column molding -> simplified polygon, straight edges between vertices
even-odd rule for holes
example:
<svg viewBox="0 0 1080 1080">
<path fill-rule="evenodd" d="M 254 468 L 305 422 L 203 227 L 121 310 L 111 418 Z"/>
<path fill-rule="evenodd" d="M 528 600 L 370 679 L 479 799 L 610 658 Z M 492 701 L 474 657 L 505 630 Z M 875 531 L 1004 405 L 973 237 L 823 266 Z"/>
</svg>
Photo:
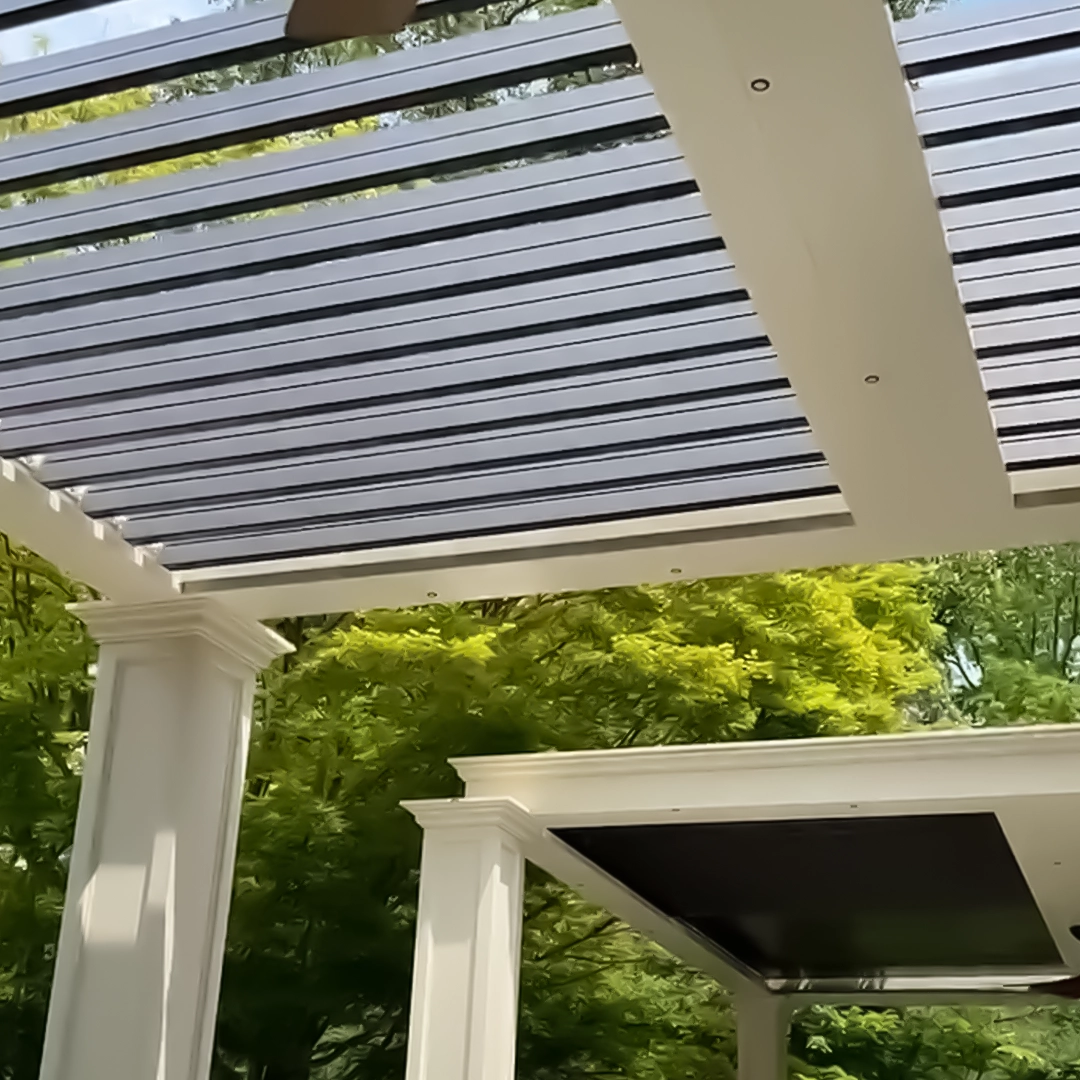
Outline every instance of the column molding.
<svg viewBox="0 0 1080 1080">
<path fill-rule="evenodd" d="M 104 601 L 72 606 L 101 646 L 88 745 L 46 1034 L 41 1080 L 206 1080 L 209 1072 L 257 673 L 291 646 L 269 629 L 205 598 L 183 598 L 131 605 Z"/>
<path fill-rule="evenodd" d="M 423 851 L 406 1080 L 514 1080 L 522 939 L 525 849 L 536 830 L 524 808 L 510 799 L 456 800 L 405 804 L 425 829 Z"/>
<path fill-rule="evenodd" d="M 448 830 L 500 829 L 523 846 L 531 844 L 542 831 L 524 806 L 516 800 L 508 797 L 405 801 L 401 804 L 427 833 Z"/>
<path fill-rule="evenodd" d="M 256 674 L 280 656 L 293 651 L 293 647 L 276 633 L 262 624 L 239 614 L 215 599 L 203 595 L 136 604 L 126 604 L 109 601 L 91 601 L 70 605 L 69 610 L 84 622 L 92 636 L 99 645 L 139 646 L 151 642 L 187 637 L 196 637 L 240 662 Z"/>
</svg>

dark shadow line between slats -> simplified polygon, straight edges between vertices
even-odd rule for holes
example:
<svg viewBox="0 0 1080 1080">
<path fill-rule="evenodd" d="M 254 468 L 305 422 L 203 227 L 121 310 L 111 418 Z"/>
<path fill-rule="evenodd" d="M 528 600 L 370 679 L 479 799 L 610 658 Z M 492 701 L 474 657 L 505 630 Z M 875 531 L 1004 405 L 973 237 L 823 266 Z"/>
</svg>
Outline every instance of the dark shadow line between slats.
<svg viewBox="0 0 1080 1080">
<path fill-rule="evenodd" d="M 979 262 L 1047 252 L 1080 248 L 1080 233 L 1070 233 L 1051 237 L 1032 239 L 968 250 L 952 254 L 953 263 L 958 266 L 975 264 Z"/>
<path fill-rule="evenodd" d="M 257 198 L 240 199 L 215 208 L 209 213 L 204 209 L 161 215 L 133 216 L 121 225 L 95 229 L 75 227 L 50 239 L 19 245 L 5 245 L 0 228 L 0 261 L 14 260 L 70 248 L 199 224 L 210 223 L 233 217 L 385 187 L 438 178 L 449 172 L 457 173 L 504 164 L 524 158 L 554 153 L 598 149 L 609 143 L 668 132 L 671 127 L 662 115 L 632 122 L 598 128 L 588 132 L 519 142 L 512 140 L 497 149 L 460 157 L 452 156 L 404 168 L 377 170 L 327 184 L 313 183 L 300 190 L 291 190 L 286 200 L 273 193 Z"/>
<path fill-rule="evenodd" d="M 307 50 L 310 45 L 282 35 L 251 46 L 207 52 L 180 62 L 132 67 L 124 73 L 85 82 L 78 82 L 46 93 L 26 95 L 7 101 L 0 101 L 0 120 L 30 112 L 51 109 L 100 96 L 223 69 L 240 64 L 256 62 Z M 454 14 L 459 14 L 490 6 L 492 0 L 430 0 L 418 8 L 411 21 L 419 23 Z M 102 4 L 103 0 L 71 0 L 68 6 L 73 10 Z M 5 19 L 0 14 L 0 31 L 18 24 Z M 284 14 L 275 16 L 284 26 Z"/>
<path fill-rule="evenodd" d="M 436 228 L 374 240 L 321 248 L 287 257 L 264 259 L 193 273 L 118 288 L 93 290 L 53 300 L 16 305 L 0 312 L 0 320 L 50 313 L 107 301 L 169 293 L 180 289 L 327 263 L 363 255 L 395 251 L 542 223 L 570 220 L 636 205 L 647 205 L 676 199 L 698 193 L 696 181 L 688 180 L 569 204 L 558 204 L 530 211 L 495 216 L 458 225 Z"/>
<path fill-rule="evenodd" d="M 454 283 L 386 296 L 367 298 L 322 308 L 315 307 L 291 312 L 273 312 L 258 317 L 203 326 L 194 326 L 177 331 L 116 340 L 112 343 L 39 354 L 29 361 L 17 360 L 15 366 L 32 366 L 35 362 L 50 363 L 105 356 L 141 349 L 214 339 L 228 340 L 238 335 L 376 311 L 390 310 L 407 305 L 433 302 L 589 274 L 642 265 L 722 250 L 720 238 L 708 237 L 701 240 L 665 248 L 633 252 L 471 281 Z M 750 299 L 746 290 L 732 290 L 725 298 L 732 303 Z M 262 298 L 272 306 L 274 293 Z M 201 314 L 199 307 L 190 311 L 194 318 Z M 0 360 L 0 370 L 9 367 Z"/>
<path fill-rule="evenodd" d="M 543 415 L 542 420 L 603 422 L 646 407 L 673 407 L 703 404 L 718 404 L 730 399 L 762 394 L 782 394 L 791 390 L 785 377 L 771 380 L 759 380 L 734 387 L 711 388 L 653 397 L 644 402 L 640 399 L 616 402 L 608 405 L 558 409 Z M 49 443 L 55 452 L 70 453 L 101 447 L 114 452 L 124 452 L 144 437 L 157 438 L 172 431 L 178 439 L 190 442 L 193 435 L 219 432 L 224 423 L 219 420 L 202 424 L 177 424 L 131 430 L 121 439 L 110 437 Z M 440 427 L 435 426 L 394 436 L 395 445 L 407 446 L 435 438 L 446 438 L 525 428 L 539 421 L 536 416 L 498 418 Z M 328 449 L 348 448 L 354 450 L 377 449 L 387 443 L 386 435 L 331 443 L 307 443 L 302 451 L 292 452 L 296 461 L 305 456 L 320 456 Z M 334 414 L 353 409 L 356 405 L 340 406 L 336 402 L 307 408 L 289 417 L 271 414 L 258 418 L 260 423 L 308 417 L 333 422 Z M 785 424 L 789 421 L 769 421 L 721 429 L 724 433 L 738 436 L 769 433 L 775 424 Z M 281 455 L 279 451 L 269 455 L 236 456 L 234 462 L 272 460 Z M 180 475 L 186 470 L 176 466 L 170 473 Z M 424 411 L 437 412 L 442 406 L 436 404 Z M 211 442 L 215 437 L 232 438 L 236 435 L 211 435 Z M 191 467 L 195 473 L 206 466 L 199 464 Z"/>
<path fill-rule="evenodd" d="M 1060 455 L 1043 458 L 1027 461 L 1007 463 L 1006 471 L 1010 473 L 1018 473 L 1034 471 L 1050 468 L 1066 467 L 1080 464 L 1080 455 Z"/>
<path fill-rule="evenodd" d="M 631 46 L 619 46 L 502 72 L 478 79 L 464 79 L 435 88 L 366 101 L 362 108 L 351 106 L 298 113 L 278 122 L 240 125 L 220 135 L 195 137 L 141 151 L 115 154 L 94 159 L 92 165 L 83 163 L 22 174 L 8 181 L 0 180 L 0 194 L 12 193 L 214 151 L 378 115 L 440 103 L 456 98 L 474 96 L 540 79 L 572 74 L 596 67 L 635 62 L 636 56 Z"/>
<path fill-rule="evenodd" d="M 1046 129 L 1080 122 L 1080 107 L 1053 112 L 984 123 L 945 131 L 929 133 L 922 137 L 923 147 L 930 149 Z"/>
<path fill-rule="evenodd" d="M 711 388 L 651 398 L 645 403 L 640 400 L 622 401 L 603 407 L 591 406 L 561 409 L 544 414 L 544 421 L 570 421 L 619 416 L 640 409 L 643 405 L 675 407 L 713 401 L 731 395 L 721 395 Z M 38 452 L 69 453 L 98 449 L 113 453 L 137 450 L 140 438 L 159 438 L 171 430 L 165 426 L 125 432 L 123 437 L 112 436 L 70 440 L 60 443 L 55 440 L 30 445 L 34 448 L 14 450 L 15 456 Z M 503 417 L 494 416 L 481 421 L 427 428 L 396 436 L 396 443 L 406 445 L 434 438 L 445 438 L 519 428 L 530 422 L 521 416 Z M 174 433 L 177 439 L 203 432 L 213 432 L 221 429 L 221 421 L 209 423 L 176 425 Z M 386 443 L 386 436 L 334 442 L 331 447 L 354 450 L 378 447 Z M 724 430 L 726 434 L 752 434 L 770 431 L 777 420 L 762 424 L 746 424 Z M 231 461 L 275 460 L 281 451 L 265 455 L 235 455 Z M 308 409 L 304 413 L 326 420 L 326 414 L 317 409 Z M 90 483 L 89 479 L 81 477 L 72 483 Z M 781 393 L 787 387 L 777 384 L 775 391 Z M 235 438 L 235 434 L 217 436 Z M 321 444 L 318 449 L 325 450 L 327 445 Z M 787 380 L 775 380 L 779 384 Z"/>
<path fill-rule="evenodd" d="M 286 39 L 277 39 L 253 46 L 204 54 L 198 61 L 159 65 L 131 71 L 122 76 L 105 77 L 44 93 L 19 97 L 6 101 L 0 101 L 0 119 L 7 119 L 29 113 L 53 109 L 102 96 L 117 94 L 130 89 L 150 86 L 196 74 L 218 70 L 237 64 L 263 61 L 308 47 L 298 42 L 290 46 Z"/>
<path fill-rule="evenodd" d="M 1010 343 L 1001 345 L 980 347 L 976 351 L 976 355 L 979 360 L 1026 354 L 1080 346 L 1080 335 L 1068 335 L 1060 337 Z"/>
<path fill-rule="evenodd" d="M 938 204 L 940 209 L 947 210 L 989 204 L 1013 199 L 1071 190 L 1080 189 L 1080 175 L 1074 175 L 1051 177 L 1019 183 L 981 189 L 939 197 Z"/>
<path fill-rule="evenodd" d="M 541 333 L 606 325 L 631 319 L 690 311 L 716 306 L 715 296 L 703 296 L 671 301 L 635 308 L 531 325 L 514 329 L 509 333 L 502 331 L 479 333 L 425 343 L 422 348 L 425 354 L 530 337 Z M 362 353 L 352 352 L 331 358 L 281 366 L 274 369 L 274 374 L 292 374 L 350 366 L 372 360 L 394 359 L 413 355 L 418 351 L 415 343 Z M 184 388 L 207 388 L 247 382 L 252 376 L 252 370 L 221 376 L 209 376 L 154 386 L 151 392 L 157 393 Z M 719 343 L 713 349 L 714 355 L 760 348 L 772 348 L 766 335 L 756 337 Z M 43 445 L 37 448 L 46 452 L 50 447 Z"/>
<path fill-rule="evenodd" d="M 1080 379 L 1063 379 L 991 389 L 987 393 L 987 397 L 991 402 L 1000 401 L 1007 401 L 1016 398 L 1044 396 L 1052 397 L 1062 393 L 1068 393 L 1080 391 Z"/>
<path fill-rule="evenodd" d="M 480 434 L 527 425 L 528 421 L 516 418 L 501 424 L 494 420 L 426 430 L 397 437 L 397 443 L 407 445 L 433 438 L 450 438 Z M 74 474 L 64 481 L 64 486 L 103 484 L 157 478 L 161 472 L 160 467 L 129 468 L 118 472 L 115 466 L 107 464 Z M 348 452 L 376 449 L 385 444 L 385 439 L 355 438 L 312 444 L 291 451 L 290 460 L 302 464 L 307 458 L 321 456 L 328 450 Z M 802 417 L 751 424 L 733 425 L 722 432 L 724 438 L 750 437 L 801 429 L 807 423 Z M 257 465 L 279 461 L 283 451 L 277 450 L 233 454 L 229 460 L 239 465 Z M 616 410 L 580 409 L 548 414 L 557 421 L 581 419 L 592 420 L 602 416 L 615 415 Z M 188 475 L 197 476 L 207 468 L 206 461 L 170 466 L 170 476 L 182 478 Z M 233 435 L 220 435 L 202 441 L 208 443 L 237 437 Z M 626 404 L 622 411 L 626 412 L 643 406 L 640 401 Z M 108 449 L 114 452 L 125 452 L 128 448 L 111 443 Z M 702 400 L 708 400 L 708 394 L 699 392 Z M 682 403 L 697 404 L 697 399 Z M 668 404 L 679 404 L 674 398 Z"/>
<path fill-rule="evenodd" d="M 586 377 L 628 371 L 683 360 L 707 358 L 769 345 L 765 339 L 765 345 L 748 345 L 743 341 L 683 347 L 648 355 L 630 355 L 611 360 L 577 366 L 560 374 Z M 362 402 L 383 405 L 396 405 L 431 400 L 466 393 L 475 393 L 543 383 L 558 376 L 554 371 L 544 369 L 523 374 L 509 374 L 500 378 L 477 379 L 442 387 L 438 391 L 424 390 L 364 396 Z M 67 397 L 63 403 L 64 408 L 118 404 L 126 401 L 137 401 L 148 394 L 144 387 L 123 391 Z M 314 410 L 328 415 L 334 411 L 346 411 L 356 406 L 358 399 L 338 397 L 324 405 L 266 411 L 259 414 L 267 419 L 286 420 L 304 416 Z M 10 414 L 22 418 L 56 410 L 59 402 L 49 401 L 37 406 L 22 407 Z M 209 399 L 215 401 L 264 397 L 265 391 L 254 391 Z M 775 389 L 777 381 L 783 388 L 790 388 L 785 379 L 744 385 L 766 390 Z M 363 371 L 357 369 L 357 363 L 370 362 L 370 356 L 348 363 L 349 376 L 365 377 Z M 139 408 L 117 413 L 117 417 L 138 414 Z M 330 393 L 337 384 L 337 380 L 324 384 Z M 515 358 L 513 353 L 506 355 L 506 362 L 511 365 Z M 414 374 L 421 369 L 413 368 L 401 374 Z M 2 390 L 0 390 L 0 415 L 4 415 L 2 408 Z M 192 384 L 184 382 L 183 389 L 190 389 Z M 154 387 L 153 395 L 163 392 Z M 759 343 L 763 338 L 749 340 Z"/>
<path fill-rule="evenodd" d="M 644 319 L 651 315 L 661 315 L 712 307 L 730 302 L 726 293 L 715 293 L 702 296 L 693 296 L 633 307 L 591 312 L 569 318 L 476 332 L 405 345 L 363 352 L 354 350 L 294 364 L 273 365 L 273 375 L 289 375 L 337 367 L 355 360 L 391 360 L 420 351 L 428 353 L 505 341 L 560 330 L 606 325 L 631 318 Z M 239 372 L 227 372 L 211 376 L 159 383 L 162 390 L 177 386 L 192 387 L 214 387 L 247 381 L 258 368 L 249 368 Z M 36 356 L 28 360 L 2 365 L 7 370 L 23 370 L 42 366 L 42 357 Z M 260 351 L 258 346 L 227 350 L 242 353 Z M 215 353 L 199 353 L 199 359 L 211 360 Z M 326 335 L 330 346 L 338 334 Z M 346 331 L 339 336 L 353 336 Z"/>
<path fill-rule="evenodd" d="M 1080 30 L 1069 33 L 944 56 L 905 65 L 904 70 L 908 79 L 914 81 L 933 76 L 1030 58 L 1080 48 Z"/>
<path fill-rule="evenodd" d="M 701 467 L 665 472 L 655 477 L 638 474 L 624 478 L 521 490 L 510 490 L 490 495 L 450 499 L 434 504 L 429 503 L 403 507 L 390 513 L 383 511 L 337 513 L 308 517 L 300 528 L 304 530 L 344 524 L 355 524 L 411 516 L 420 511 L 431 513 L 516 505 L 545 499 L 619 491 L 645 486 L 659 486 L 714 478 L 718 480 L 735 476 L 771 471 L 788 466 L 786 459 L 778 459 L 765 469 L 726 465 Z M 139 537 L 138 544 L 191 542 L 218 539 L 240 539 L 271 536 L 283 530 L 298 531 L 296 521 L 280 521 L 238 529 L 233 525 L 173 534 L 156 534 Z M 826 464 L 823 454 L 799 456 L 810 458 L 809 464 Z M 806 467 L 807 462 L 798 461 L 789 467 L 797 468 Z"/>
<path fill-rule="evenodd" d="M 379 485 L 392 481 L 420 481 L 444 478 L 449 479 L 501 466 L 524 467 L 555 465 L 575 460 L 586 461 L 597 457 L 714 443 L 718 437 L 717 431 L 694 431 L 659 437 L 628 440 L 622 442 L 519 455 L 509 459 L 498 454 L 499 439 L 484 440 L 492 444 L 490 460 L 404 471 L 391 471 L 362 478 L 319 483 L 287 483 L 283 480 L 274 487 L 274 498 L 291 493 L 309 495 L 329 494 Z M 128 516 L 159 511 L 168 514 L 173 507 L 178 512 L 258 505 L 267 502 L 267 493 L 178 498 L 166 501 L 156 496 L 139 503 L 124 503 L 121 498 L 124 489 L 118 489 L 116 501 L 95 511 L 96 517 L 120 514 Z M 785 463 L 812 464 L 824 459 L 820 453 L 786 456 Z M 740 464 L 749 469 L 760 469 L 769 464 L 772 458 Z M 287 474 L 293 462 L 275 471 Z M 800 427 L 808 432 L 810 427 L 804 420 Z M 785 423 L 785 431 L 796 430 Z M 603 421 L 593 426 L 603 426 Z"/>
<path fill-rule="evenodd" d="M 788 489 L 734 499 L 700 499 L 693 502 L 674 502 L 664 507 L 597 514 L 557 517 L 548 522 L 466 529 L 446 529 L 434 535 L 415 537 L 404 536 L 364 543 L 364 551 L 377 551 L 412 543 L 436 543 L 446 540 L 466 540 L 480 537 L 509 536 L 538 529 L 573 528 L 584 525 L 598 525 L 607 522 L 632 522 L 665 514 L 690 514 L 713 510 L 728 510 L 739 507 L 754 507 L 794 499 L 813 499 L 842 494 L 835 483 L 801 488 L 794 485 Z M 294 549 L 254 553 L 245 557 L 205 559 L 187 559 L 180 555 L 165 558 L 162 565 L 171 570 L 194 570 L 212 567 L 242 566 L 247 563 L 268 561 L 275 558 L 295 558 L 299 556 L 337 554 L 342 550 L 339 543 L 313 544 L 299 553 Z M 850 528 L 851 523 L 845 515 L 835 515 L 837 528 Z"/>
<path fill-rule="evenodd" d="M 543 523 L 509 524 L 469 530 L 445 530 L 436 534 L 417 537 L 404 536 L 364 544 L 364 550 L 379 550 L 419 542 L 427 543 L 531 532 L 537 529 L 567 528 L 618 521 L 634 521 L 674 513 L 692 513 L 784 502 L 794 499 L 809 499 L 842 494 L 840 488 L 834 484 L 800 488 L 794 485 L 790 489 L 731 499 L 696 500 L 690 503 L 673 502 L 666 506 L 600 514 L 559 517 Z M 339 553 L 343 548 L 339 542 L 331 544 L 314 544 L 300 552 L 293 549 L 285 549 L 274 552 L 260 552 L 252 556 L 201 560 L 184 559 L 180 554 L 164 560 L 163 565 L 172 570 L 238 566 L 255 561 Z M 836 527 L 850 527 L 846 520 L 838 519 Z"/>
<path fill-rule="evenodd" d="M 1077 285 L 1073 286 L 991 298 L 969 301 L 964 304 L 964 309 L 967 314 L 975 314 L 1019 308 L 1080 298 L 1080 280 Z"/>
<path fill-rule="evenodd" d="M 1069 420 L 1048 420 L 1025 424 L 1003 425 L 997 428 L 998 439 L 1004 441 L 1022 439 L 1029 436 L 1055 434 L 1065 435 L 1080 432 L 1080 418 Z"/>
</svg>

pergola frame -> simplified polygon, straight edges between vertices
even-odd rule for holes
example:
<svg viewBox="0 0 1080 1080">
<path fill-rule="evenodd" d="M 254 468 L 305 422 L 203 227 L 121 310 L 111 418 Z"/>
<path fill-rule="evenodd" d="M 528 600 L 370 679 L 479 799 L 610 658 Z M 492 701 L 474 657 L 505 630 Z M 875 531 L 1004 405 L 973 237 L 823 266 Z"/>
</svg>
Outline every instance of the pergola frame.
<svg viewBox="0 0 1080 1080">
<path fill-rule="evenodd" d="M 1054 1001 L 1037 988 L 1062 976 L 1062 969 L 999 972 L 981 970 L 893 973 L 865 984 L 791 983 L 767 979 L 647 901 L 558 836 L 566 829 L 708 823 L 867 820 L 918 815 L 994 814 L 1003 829 L 1068 971 L 1080 971 L 1080 941 L 1068 930 L 1080 917 L 1080 838 L 1062 826 L 1080 802 L 1080 731 L 1042 728 L 715 746 L 666 747 L 455 760 L 454 765 L 465 784 L 464 798 L 406 804 L 425 831 L 408 1076 L 511 1080 L 513 1064 L 524 862 L 533 863 L 732 991 L 740 1019 L 740 1076 L 745 1080 L 773 1080 L 786 1074 L 785 1031 L 793 1010 L 814 1003 L 893 1005 Z M 731 867 L 731 875 L 753 873 L 754 867 Z"/>
<path fill-rule="evenodd" d="M 111 598 L 152 598 L 178 593 L 210 594 L 258 619 L 322 611 L 330 607 L 376 607 L 613 585 L 930 555 L 941 552 L 1062 542 L 1077 536 L 1073 464 L 1005 472 L 919 136 L 923 123 L 899 63 L 891 27 L 876 6 L 837 0 L 805 10 L 779 0 L 751 4 L 690 0 L 676 24 L 644 0 L 619 0 L 620 13 L 712 215 L 760 314 L 842 493 L 716 509 L 268 560 L 158 573 L 152 548 L 124 554 L 108 523 L 84 523 L 74 504 L 56 517 L 57 498 L 20 473 L 18 497 L 0 525 Z M 966 9 L 926 17 L 899 31 L 900 55 L 912 71 L 948 69 L 952 52 L 1007 50 L 1014 39 L 1030 52 L 1070 17 L 1062 2 L 1043 0 L 1035 7 L 1002 1 L 996 14 L 978 17 Z M 244 13 L 225 34 L 239 52 L 266 49 L 277 31 L 265 13 Z M 948 106 L 948 94 L 919 84 L 914 94 L 931 115 Z M 130 54 L 110 45 L 100 63 L 122 64 Z M 169 61 L 192 66 L 198 46 L 185 39 L 185 54 Z M 50 5 L 28 6 L 40 18 Z"/>
<path fill-rule="evenodd" d="M 294 615 L 632 585 L 1060 542 L 1080 539 L 1080 124 L 1080 87 L 1071 50 L 1080 26 L 1075 0 L 1006 0 L 937 11 L 897 27 L 867 0 L 679 0 L 678 18 L 656 0 L 618 0 L 606 6 L 119 116 L 7 141 L 0 150 L 2 194 L 365 116 L 390 114 L 494 87 L 508 98 L 497 105 L 221 165 L 4 209 L 0 222 L 0 263 L 90 246 L 81 254 L 4 267 L 0 277 L 0 528 L 106 598 L 81 613 L 102 645 L 97 697 L 46 1051 L 45 1080 L 205 1080 L 255 672 L 287 647 L 258 621 Z M 294 50 L 284 35 L 285 0 L 0 69 L 0 117 Z M 596 892 L 686 958 L 741 988 L 761 1077 L 778 1070 L 782 1009 L 741 973 L 597 878 Z M 480 831 L 493 843 L 474 857 L 501 875 L 501 904 L 520 887 L 521 844 L 535 842 L 533 817 L 501 801 Z M 512 101 L 520 84 L 576 71 L 608 71 L 638 58 L 645 74 Z M 0 29 L 94 6 L 93 0 L 0 0 Z M 222 226 L 224 219 L 397 185 L 394 193 Z M 495 996 L 513 992 L 512 919 L 490 961 Z M 505 1080 L 508 1044 L 482 1026 L 465 1039 L 492 1040 L 484 1080 Z M 913 1000 L 1007 994 L 1007 989 L 920 987 Z M 424 0 L 417 18 L 483 7 L 481 0 Z M 441 1076 L 441 1059 L 413 1056 L 412 1080 Z M 453 813 L 486 814 L 476 790 Z M 1032 758 L 1032 771 L 1053 774 L 1053 756 Z M 541 861 L 569 858 L 539 839 Z M 194 791 L 177 780 L 180 766 L 200 777 Z M 154 241 L 100 246 L 155 231 Z M 1073 969 L 1075 947 L 1055 934 Z"/>
</svg>

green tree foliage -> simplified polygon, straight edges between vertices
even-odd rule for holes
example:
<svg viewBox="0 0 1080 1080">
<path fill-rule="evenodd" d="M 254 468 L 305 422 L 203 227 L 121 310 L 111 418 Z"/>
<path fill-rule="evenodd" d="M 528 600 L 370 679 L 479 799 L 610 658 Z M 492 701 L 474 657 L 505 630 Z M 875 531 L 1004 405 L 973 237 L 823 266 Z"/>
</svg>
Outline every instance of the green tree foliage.
<svg viewBox="0 0 1080 1080">
<path fill-rule="evenodd" d="M 992 554 L 981 553 L 942 560 L 935 566 L 934 595 L 937 621 L 943 627 L 942 658 L 959 715 L 989 725 L 1044 722 L 1071 722 L 1080 717 L 1080 547 L 1068 545 L 1054 548 L 1036 548 Z"/>
<path fill-rule="evenodd" d="M 358 119 L 317 131 L 254 141 L 235 146 L 127 168 L 99 175 L 41 186 L 14 193 L 0 194 L 0 210 L 25 203 L 74 194 L 104 186 L 129 183 L 197 168 L 211 167 L 232 160 L 246 159 L 260 154 L 288 149 L 326 139 L 371 131 L 375 121 Z M 8 118 L 0 118 L 0 142 L 19 136 L 40 134 L 78 123 L 84 123 L 166 104 L 170 94 L 161 88 L 143 87 Z M 249 82 L 259 82 L 271 77 L 264 64 L 260 62 L 247 65 L 235 78 Z"/>
<path fill-rule="evenodd" d="M 94 651 L 78 622 L 64 610 L 67 603 L 87 598 L 86 592 L 70 584 L 48 564 L 0 538 L 0 1078 L 36 1077 L 65 880 L 65 855 L 72 841 L 83 743 L 89 722 L 90 664 Z"/>
<path fill-rule="evenodd" d="M 925 568 L 885 566 L 755 578 L 285 623 L 280 627 L 301 649 L 266 677 L 258 701 L 219 1026 L 216 1077 L 252 1080 L 392 1080 L 402 1071 L 418 864 L 419 831 L 398 806 L 400 799 L 455 794 L 461 789 L 446 759 L 459 754 L 900 730 L 914 701 L 936 686 L 939 634 L 925 599 Z M 8 580 L 0 623 L 8 649 L 0 673 L 5 712 L 0 730 L 0 1078 L 35 1078 L 81 757 L 92 646 L 63 606 L 80 592 L 23 551 L 0 551 L 0 583 Z M 732 1013 L 725 992 L 552 881 L 534 874 L 528 891 L 520 1075 L 531 1080 L 562 1080 L 589 1074 L 660 1080 L 672 1076 L 733 1075 Z M 795 1027 L 796 1068 L 806 1077 L 875 1080 L 889 1062 L 915 1061 L 906 1076 L 966 1080 L 977 1074 L 926 1056 L 931 1034 L 956 1061 L 968 1052 L 945 1014 L 814 1011 Z M 1075 1030 L 1045 1023 L 1040 1042 L 1018 1040 L 1012 1024 L 956 1013 L 1003 1080 L 1074 1080 L 1045 1062 L 1067 1060 Z"/>
<path fill-rule="evenodd" d="M 930 651 L 936 639 L 917 568 L 888 566 L 418 610 L 282 627 L 301 648 L 300 656 L 268 678 L 256 726 L 220 1025 L 220 1076 L 390 1078 L 402 1070 L 419 836 L 399 801 L 460 793 L 448 759 L 460 755 L 898 730 L 904 723 L 907 703 L 939 680 Z M 730 1018 L 724 993 L 551 882 L 537 877 L 530 892 L 522 1040 L 522 1075 L 555 1079 L 587 1071 L 646 1077 L 730 1068 Z"/>
<path fill-rule="evenodd" d="M 909 1080 L 926 1077 L 940 1080 L 1075 1080 L 1080 1076 L 1080 1060 L 1074 1052 L 1080 1027 L 1075 1013 L 1064 1009 L 1038 1012 L 1034 1010 L 920 1008 L 867 1010 L 816 1006 L 806 1011 L 795 1026 L 792 1049 L 795 1077 L 819 1080 Z"/>
<path fill-rule="evenodd" d="M 944 5 L 949 0 L 889 0 L 889 5 L 895 19 L 902 20 L 911 18 L 923 11 L 936 9 Z"/>
</svg>

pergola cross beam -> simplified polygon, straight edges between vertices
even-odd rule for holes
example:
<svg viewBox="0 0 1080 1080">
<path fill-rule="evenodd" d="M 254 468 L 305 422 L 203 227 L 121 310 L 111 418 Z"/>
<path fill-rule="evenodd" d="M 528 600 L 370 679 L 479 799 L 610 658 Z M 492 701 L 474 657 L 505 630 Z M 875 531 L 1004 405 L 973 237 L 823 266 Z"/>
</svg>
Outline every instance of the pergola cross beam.
<svg viewBox="0 0 1080 1080">
<path fill-rule="evenodd" d="M 36 480 L 28 467 L 20 462 L 0 459 L 0 528 L 14 540 L 47 559 L 77 581 L 86 582 L 103 594 L 121 603 L 153 602 L 178 597 L 182 589 L 173 574 L 158 564 L 152 551 L 128 544 L 115 526 L 88 518 L 72 494 L 48 490 Z"/>
<path fill-rule="evenodd" d="M 697 0 L 683 6 L 678 21 L 647 0 L 617 0 L 620 12 L 713 215 L 741 272 L 868 547 L 884 536 L 912 550 L 963 550 L 999 535 L 1013 507 L 904 80 L 885 8 L 855 0 L 831 0 L 806 6 L 779 0 L 749 0 L 720 4 Z"/>
</svg>

